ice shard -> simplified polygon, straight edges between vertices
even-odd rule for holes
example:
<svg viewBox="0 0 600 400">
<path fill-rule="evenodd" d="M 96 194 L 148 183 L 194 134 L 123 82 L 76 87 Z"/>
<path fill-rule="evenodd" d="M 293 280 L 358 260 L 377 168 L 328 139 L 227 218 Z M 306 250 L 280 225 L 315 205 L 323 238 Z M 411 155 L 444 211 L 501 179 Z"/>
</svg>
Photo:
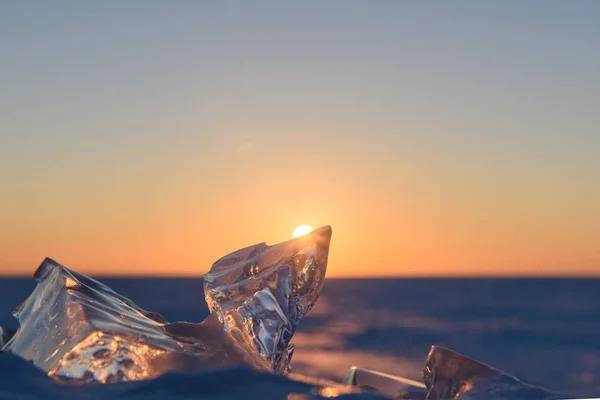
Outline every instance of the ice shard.
<svg viewBox="0 0 600 400">
<path fill-rule="evenodd" d="M 33 292 L 13 313 L 21 326 L 2 348 L 30 361 L 56 380 L 71 383 L 106 383 L 132 381 L 154 378 L 168 371 L 186 371 L 234 365 L 249 365 L 255 368 L 272 372 L 287 372 L 292 348 L 289 343 L 299 321 L 318 298 L 324 277 L 331 229 L 326 227 L 300 238 L 272 246 L 261 244 L 238 251 L 217 261 L 206 276 L 206 299 L 212 312 L 201 324 L 182 322 L 168 323 L 162 316 L 143 310 L 130 300 L 118 294 L 102 283 L 71 270 L 50 259 L 44 260 L 33 277 L 39 282 Z"/>
<path fill-rule="evenodd" d="M 103 383 L 142 380 L 155 377 L 169 370 L 175 370 L 232 364 L 236 356 L 221 345 L 210 348 L 203 343 L 201 336 L 184 338 L 168 332 L 166 321 L 160 315 L 147 312 L 98 281 L 72 271 L 47 257 L 33 276 L 39 282 L 33 292 L 13 313 L 21 326 L 3 349 L 30 361 L 56 380 L 75 383 Z M 207 324 L 200 324 L 196 331 L 207 330 Z"/>
<path fill-rule="evenodd" d="M 308 313 L 319 297 L 325 276 L 330 240 L 332 231 L 328 225 L 300 237 L 272 246 L 263 243 L 239 250 L 215 262 L 210 270 L 205 276 L 205 297 L 212 314 L 216 313 L 226 332 L 232 336 L 252 358 L 256 367 L 271 372 L 285 374 L 290 370 L 290 361 L 294 346 L 289 343 L 300 320 Z"/>
<path fill-rule="evenodd" d="M 13 335 L 14 335 L 15 331 L 8 329 L 6 329 L 1 326 L 0 327 L 0 349 L 8 342 Z"/>
<path fill-rule="evenodd" d="M 424 400 L 427 394 L 426 386 L 422 383 L 414 380 L 354 366 L 349 371 L 342 382 L 349 386 L 359 387 L 363 390 L 382 394 L 390 398 L 397 399 Z"/>
<path fill-rule="evenodd" d="M 537 400 L 546 399 L 560 399 L 565 397 L 545 389 L 524 383 L 515 377 L 443 347 L 433 346 L 428 356 L 424 370 L 424 382 L 428 390 L 427 399 L 432 400 L 453 399 L 457 398 L 464 399 L 486 399 L 490 400 L 519 399 Z"/>
</svg>

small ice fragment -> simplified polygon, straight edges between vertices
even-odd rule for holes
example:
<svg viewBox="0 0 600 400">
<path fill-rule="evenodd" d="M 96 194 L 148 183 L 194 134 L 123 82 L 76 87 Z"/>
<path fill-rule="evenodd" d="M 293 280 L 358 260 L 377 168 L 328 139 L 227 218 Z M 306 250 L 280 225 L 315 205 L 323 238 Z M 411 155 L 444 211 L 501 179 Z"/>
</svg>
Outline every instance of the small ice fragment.
<svg viewBox="0 0 600 400">
<path fill-rule="evenodd" d="M 1 326 L 0 327 L 0 349 L 8 342 L 13 335 L 14 335 L 15 331 L 8 329 L 6 329 Z"/>
<path fill-rule="evenodd" d="M 319 297 L 326 271 L 328 252 L 332 232 L 330 226 L 325 226 L 297 238 L 272 246 L 262 243 L 239 250 L 215 262 L 205 277 L 205 296 L 211 312 L 217 314 L 225 330 L 253 359 L 256 368 L 282 374 L 289 372 L 293 346 L 290 341 L 300 320 L 308 313 Z"/>
<path fill-rule="evenodd" d="M 453 399 L 457 398 L 464 399 L 487 399 L 491 400 L 512 399 L 527 399 L 531 400 L 552 399 L 560 399 L 565 397 L 545 389 L 524 383 L 515 377 L 448 349 L 436 346 L 432 346 L 426 362 L 424 373 L 424 382 L 428 390 L 427 399 L 432 400 Z"/>
<path fill-rule="evenodd" d="M 426 386 L 422 383 L 406 378 L 357 367 L 352 367 L 347 374 L 343 381 L 346 385 L 358 387 L 364 390 L 372 391 L 383 394 L 394 399 L 407 399 L 416 400 L 425 399 L 427 393 Z"/>
</svg>

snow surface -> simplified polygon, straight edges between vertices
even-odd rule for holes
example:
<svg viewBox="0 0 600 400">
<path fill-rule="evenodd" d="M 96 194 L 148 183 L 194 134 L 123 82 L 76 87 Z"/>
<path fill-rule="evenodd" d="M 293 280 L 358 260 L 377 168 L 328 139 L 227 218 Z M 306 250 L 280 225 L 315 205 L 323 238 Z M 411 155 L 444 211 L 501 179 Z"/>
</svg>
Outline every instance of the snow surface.
<svg viewBox="0 0 600 400">
<path fill-rule="evenodd" d="M 0 353 L 0 371 L 2 375 L 0 382 L 0 400 L 52 400 L 75 399 L 97 400 L 102 399 L 152 400 L 189 399 L 273 399 L 298 400 L 321 399 L 334 394 L 336 390 L 329 390 L 320 395 L 321 387 L 304 382 L 294 381 L 285 377 L 256 371 L 245 367 L 238 367 L 203 371 L 196 373 L 170 373 L 153 380 L 119 384 L 73 386 L 56 383 L 33 365 L 14 355 L 7 353 Z M 382 397 L 365 393 L 348 393 L 335 397 L 341 399 L 382 399 Z"/>
</svg>

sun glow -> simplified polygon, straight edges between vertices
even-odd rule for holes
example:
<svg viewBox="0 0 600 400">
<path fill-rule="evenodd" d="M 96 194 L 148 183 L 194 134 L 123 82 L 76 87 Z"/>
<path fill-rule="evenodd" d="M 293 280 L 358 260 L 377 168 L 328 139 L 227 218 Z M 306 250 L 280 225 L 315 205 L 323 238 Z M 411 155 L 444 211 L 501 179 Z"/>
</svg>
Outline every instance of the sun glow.
<svg viewBox="0 0 600 400">
<path fill-rule="evenodd" d="M 311 226 L 305 225 L 300 225 L 302 226 L 298 226 L 293 232 L 293 238 L 295 238 L 306 234 L 314 230 L 313 229 Z"/>
</svg>

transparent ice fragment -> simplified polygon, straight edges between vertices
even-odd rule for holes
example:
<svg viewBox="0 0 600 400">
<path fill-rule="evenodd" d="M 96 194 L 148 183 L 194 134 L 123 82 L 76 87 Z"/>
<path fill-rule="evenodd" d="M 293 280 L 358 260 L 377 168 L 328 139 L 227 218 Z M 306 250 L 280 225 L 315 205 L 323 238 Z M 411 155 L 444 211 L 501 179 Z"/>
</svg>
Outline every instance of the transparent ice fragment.
<svg viewBox="0 0 600 400">
<path fill-rule="evenodd" d="M 422 383 L 410 379 L 358 367 L 352 367 L 345 377 L 343 383 L 349 386 L 359 387 L 363 390 L 383 394 L 390 398 L 399 399 L 424 400 L 427 394 L 426 386 Z"/>
<path fill-rule="evenodd" d="M 330 226 L 325 226 L 300 237 L 272 246 L 262 243 L 239 250 L 215 262 L 210 270 L 205 276 L 205 296 L 211 312 L 217 315 L 225 330 L 250 356 L 258 369 L 284 374 L 289 372 L 293 346 L 290 341 L 300 320 L 308 313 L 319 297 L 326 270 L 329 246 L 332 232 Z"/>
<path fill-rule="evenodd" d="M 493 400 L 510 399 L 527 399 L 531 400 L 546 399 L 560 399 L 565 397 L 545 389 L 524 383 L 513 376 L 443 347 L 433 346 L 427 358 L 424 374 L 424 382 L 428 391 L 427 400 L 456 399 L 486 399 Z"/>
<path fill-rule="evenodd" d="M 8 342 L 13 335 L 14 335 L 15 331 L 9 329 L 3 328 L 5 327 L 0 326 L 0 349 Z"/>
<path fill-rule="evenodd" d="M 101 283 L 70 270 L 50 259 L 45 259 L 33 277 L 39 282 L 33 292 L 13 313 L 21 326 L 3 349 L 30 361 L 56 380 L 73 383 L 105 383 L 131 381 L 153 378 L 171 370 L 190 370 L 246 363 L 245 354 L 241 353 L 223 331 L 216 317 L 208 318 L 201 324 L 175 323 L 170 325 L 160 315 L 147 312 Z"/>
</svg>

